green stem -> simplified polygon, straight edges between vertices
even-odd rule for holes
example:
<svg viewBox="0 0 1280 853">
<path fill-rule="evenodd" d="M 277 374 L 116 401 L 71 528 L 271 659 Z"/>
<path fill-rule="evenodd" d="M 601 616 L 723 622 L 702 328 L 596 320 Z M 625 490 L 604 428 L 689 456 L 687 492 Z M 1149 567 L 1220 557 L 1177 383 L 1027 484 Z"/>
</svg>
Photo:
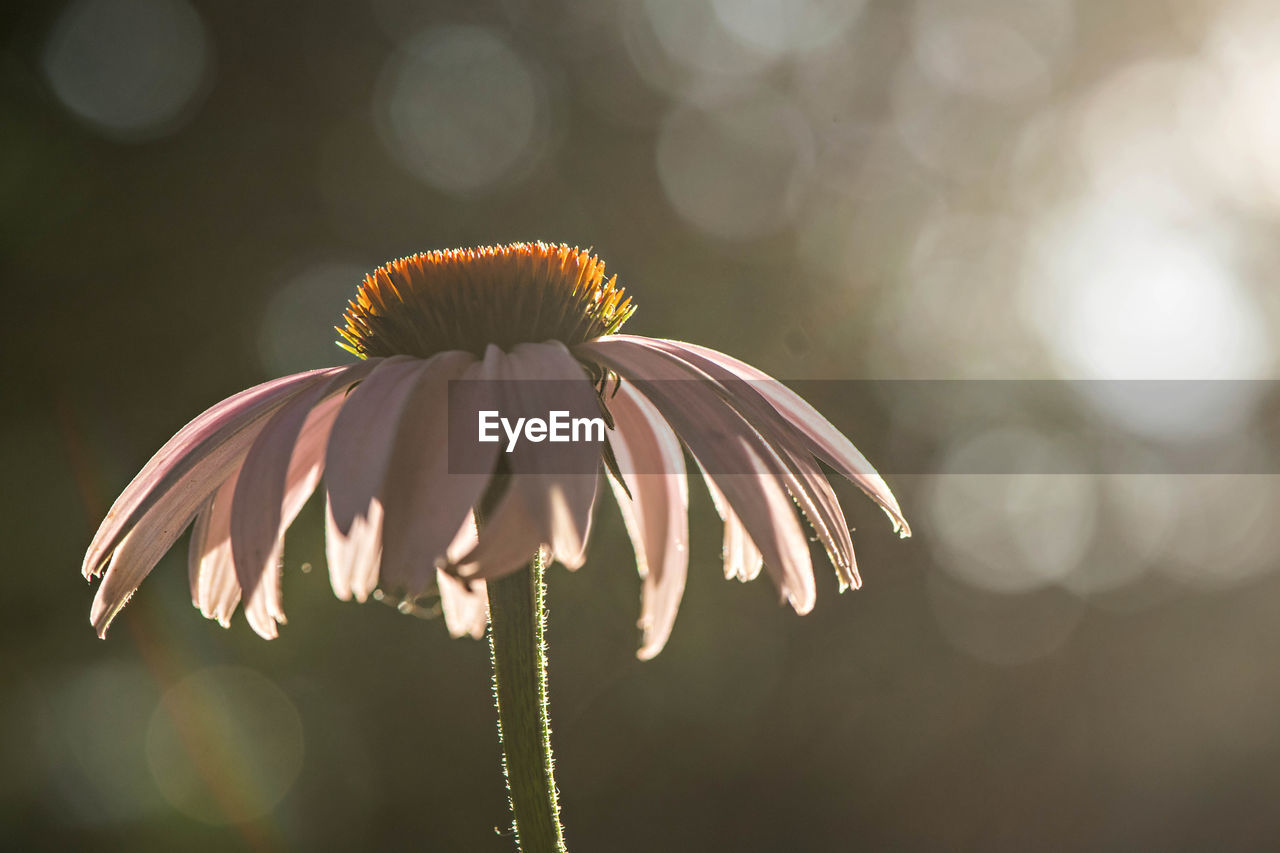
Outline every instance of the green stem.
<svg viewBox="0 0 1280 853">
<path fill-rule="evenodd" d="M 504 768 L 518 849 L 526 853 L 565 853 L 554 774 L 547 689 L 546 620 L 544 566 L 537 554 L 528 568 L 487 583 L 490 612 L 490 645 L 495 697 Z"/>
</svg>

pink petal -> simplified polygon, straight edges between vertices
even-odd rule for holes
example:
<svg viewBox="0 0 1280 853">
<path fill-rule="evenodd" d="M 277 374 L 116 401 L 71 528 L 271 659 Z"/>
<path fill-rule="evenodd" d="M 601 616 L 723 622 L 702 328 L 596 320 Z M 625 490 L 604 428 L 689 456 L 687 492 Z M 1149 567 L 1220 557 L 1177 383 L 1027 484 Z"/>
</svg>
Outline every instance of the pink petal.
<svg viewBox="0 0 1280 853">
<path fill-rule="evenodd" d="M 285 621 L 280 594 L 280 561 L 285 533 L 316 487 L 323 471 L 324 457 L 330 430 L 345 400 L 346 389 L 369 374 L 377 365 L 361 362 L 345 372 L 298 395 L 281 407 L 268 421 L 246 457 L 238 479 L 231 514 L 231 547 L 238 581 L 245 592 L 245 615 L 254 631 L 268 640 L 277 636 L 276 625 Z"/>
<path fill-rule="evenodd" d="M 799 613 L 808 613 L 815 601 L 816 591 L 807 541 L 794 513 L 792 501 L 782 484 L 793 476 L 768 443 L 705 383 L 688 381 L 688 372 L 669 357 L 626 340 L 611 337 L 580 345 L 580 349 L 619 372 L 651 400 L 713 479 L 763 555 L 765 564 L 782 594 Z"/>
<path fill-rule="evenodd" d="M 535 519 L 545 530 L 544 544 L 550 547 L 553 557 L 570 569 L 577 569 L 585 560 L 586 543 L 599 482 L 600 448 L 583 442 L 554 445 L 523 442 L 510 455 L 513 487 L 524 492 Z M 548 410 L 550 403 L 540 398 L 538 381 L 552 380 L 573 385 L 557 385 L 555 407 L 569 410 L 572 416 L 598 416 L 599 412 L 595 391 L 577 360 L 559 342 L 549 341 L 542 344 L 519 344 L 506 359 L 507 378 L 516 381 L 503 384 L 502 388 L 516 397 L 507 403 L 515 410 Z M 590 469 L 590 474 L 571 473 Z"/>
<path fill-rule="evenodd" d="M 605 345 L 629 347 L 637 346 L 656 351 L 670 358 L 688 372 L 688 378 L 703 381 L 742 416 L 771 446 L 788 468 L 787 487 L 814 529 L 836 571 L 841 591 L 860 586 L 850 533 L 840 504 L 824 475 L 808 452 L 807 442 L 753 386 L 760 383 L 749 382 L 715 363 L 696 355 L 691 356 L 661 340 L 629 337 Z"/>
<path fill-rule="evenodd" d="M 336 597 L 342 600 L 349 600 L 353 597 L 363 603 L 377 586 L 378 567 L 381 559 L 381 530 L 384 513 L 382 503 L 374 498 L 365 513 L 353 519 L 345 533 L 335 518 L 332 500 L 326 500 L 326 555 L 330 571 L 330 581 Z"/>
<path fill-rule="evenodd" d="M 205 504 L 198 513 L 193 524 L 189 538 L 188 557 L 188 576 L 192 597 L 193 606 L 203 611 L 202 600 L 200 566 L 204 551 L 204 541 L 208 535 L 209 518 L 213 501 L 212 496 Z"/>
<path fill-rule="evenodd" d="M 789 482 L 788 487 L 817 534 L 836 572 L 841 592 L 850 588 L 857 589 L 861 587 L 849 528 L 838 499 L 826 478 L 810 455 L 797 453 L 783 444 L 780 448 L 780 454 L 788 464 L 802 488 L 795 490 Z"/>
<path fill-rule="evenodd" d="M 488 621 L 487 589 L 484 580 L 463 581 L 443 570 L 437 570 L 436 576 L 445 623 L 451 637 L 458 638 L 467 635 L 480 640 L 484 635 Z"/>
<path fill-rule="evenodd" d="M 661 345 L 708 372 L 712 366 L 718 367 L 748 382 L 803 438 L 809 450 L 858 486 L 884 509 L 903 538 L 910 537 L 910 529 L 895 498 L 883 479 L 852 443 L 823 416 L 795 392 L 760 370 L 720 352 L 689 343 L 622 336 L 601 339 L 632 339 L 648 345 Z"/>
<path fill-rule="evenodd" d="M 478 542 L 478 532 L 474 512 L 469 512 L 449 545 L 445 555 L 446 561 L 456 561 L 473 549 Z"/>
<path fill-rule="evenodd" d="M 768 447 L 753 447 L 745 440 L 738 448 L 701 449 L 703 458 L 713 459 L 712 466 L 723 468 L 725 459 L 741 453 L 744 458 L 731 464 L 744 470 L 755 469 L 755 474 L 713 475 L 713 479 L 763 557 L 763 561 L 783 597 L 800 614 L 811 612 L 816 600 L 816 590 L 807 540 L 795 516 L 793 503 L 779 483 L 778 459 L 768 459 L 764 452 Z M 698 456 L 693 443 L 686 438 L 692 452 Z M 677 425 L 683 437 L 687 425 Z"/>
<path fill-rule="evenodd" d="M 139 533 L 139 539 L 170 536 L 168 545 L 175 540 L 203 502 L 235 469 L 268 416 L 298 393 L 349 368 L 336 367 L 292 375 L 255 386 L 213 406 L 184 427 L 157 452 L 119 496 L 104 519 L 86 553 L 82 570 L 87 578 L 100 573 L 103 563 L 128 533 L 146 521 L 150 530 Z M 151 568 L 149 564 L 138 571 L 139 582 Z"/>
<path fill-rule="evenodd" d="M 191 522 L 194 513 L 172 522 L 168 507 L 162 503 L 152 507 L 135 527 L 117 545 L 91 607 L 90 620 L 99 637 L 105 638 L 108 629 L 115 618 L 128 602 L 140 584 Z M 237 583 L 235 593 L 238 600 L 239 591 Z M 217 533 L 212 530 L 207 534 L 211 537 Z M 235 601 L 231 601 L 230 608 L 234 609 Z"/>
<path fill-rule="evenodd" d="M 234 475 L 221 486 L 198 516 L 191 534 L 189 550 L 189 573 L 194 603 L 205 617 L 215 620 L 224 627 L 229 627 L 232 615 L 241 598 L 241 588 L 236 576 L 231 556 L 229 524 L 238 475 Z"/>
<path fill-rule="evenodd" d="M 465 577 L 497 577 L 526 566 L 541 544 L 549 547 L 554 558 L 572 570 L 581 566 L 585 559 L 586 542 L 598 484 L 599 447 L 582 442 L 553 445 L 522 442 L 506 458 L 511 471 L 508 487 L 491 516 L 483 520 L 478 547 L 451 570 Z M 594 389 L 574 357 L 558 342 L 517 345 L 509 355 L 491 346 L 485 356 L 503 397 L 497 409 L 503 412 L 546 412 L 550 406 L 538 381 L 577 382 L 580 386 L 558 386 L 556 390 L 568 398 L 554 400 L 554 407 L 566 409 L 575 415 L 598 414 Z M 595 474 L 572 473 L 594 467 Z"/>
<path fill-rule="evenodd" d="M 481 579 L 501 577 L 527 566 L 542 546 L 543 536 L 542 526 L 536 523 L 522 491 L 509 486 L 507 491 L 490 517 L 483 521 L 476 547 L 445 565 L 446 569 L 464 579 Z"/>
<path fill-rule="evenodd" d="M 659 653 L 668 640 L 684 590 L 688 563 L 688 489 L 682 449 L 678 439 L 650 402 L 628 384 L 623 384 L 608 403 L 616 427 L 610 439 L 617 463 L 630 495 L 610 478 L 636 556 L 638 572 L 644 580 L 640 623 L 644 638 L 637 656 L 644 661 Z"/>
<path fill-rule="evenodd" d="M 752 541 L 740 519 L 730 510 L 724 518 L 724 552 L 726 579 L 736 578 L 741 582 L 748 582 L 757 578 L 763 565 L 763 557 Z"/>
<path fill-rule="evenodd" d="M 492 472 L 499 449 L 497 444 L 459 441 L 452 449 L 449 442 L 449 382 L 454 379 L 481 379 L 483 367 L 469 352 L 445 353 L 432 360 L 422 372 L 405 405 L 393 453 L 394 461 L 383 482 L 382 493 L 386 516 L 382 536 L 383 551 L 379 585 L 415 598 L 431 588 L 438 562 L 442 562 L 459 529 L 465 526 L 490 479 L 490 474 L 450 473 L 450 468 L 463 472 Z"/>
<path fill-rule="evenodd" d="M 759 551 L 751 540 L 740 520 L 710 476 L 703 471 L 703 477 L 716 509 L 724 524 L 723 553 L 725 579 L 737 579 L 742 582 L 754 580 L 758 575 L 763 563 L 763 559 Z"/>
<path fill-rule="evenodd" d="M 338 598 L 364 601 L 377 585 L 384 508 L 379 495 L 406 400 L 427 363 L 417 358 L 393 357 L 380 364 L 347 398 L 330 432 L 325 464 L 327 499 L 326 524 L 326 549 L 332 586 Z"/>
<path fill-rule="evenodd" d="M 490 517 L 484 520 L 484 529 L 469 547 L 457 548 L 458 539 L 450 548 L 443 568 L 463 578 L 476 579 L 501 576 L 527 565 L 540 546 L 540 533 L 526 505 L 522 494 L 513 494 L 509 487 Z M 499 381 L 505 377 L 507 357 L 497 346 L 489 345 L 482 361 L 469 367 L 464 378 L 482 382 L 481 393 L 498 393 Z M 484 470 L 483 468 L 465 469 L 458 465 L 459 470 Z M 471 518 L 474 527 L 474 514 Z"/>
</svg>

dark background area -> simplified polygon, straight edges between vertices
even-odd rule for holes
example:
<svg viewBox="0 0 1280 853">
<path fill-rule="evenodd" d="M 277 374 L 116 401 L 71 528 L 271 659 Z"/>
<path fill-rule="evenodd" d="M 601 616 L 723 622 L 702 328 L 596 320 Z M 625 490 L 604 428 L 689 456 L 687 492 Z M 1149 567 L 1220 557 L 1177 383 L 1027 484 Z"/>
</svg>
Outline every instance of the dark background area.
<svg viewBox="0 0 1280 853">
<path fill-rule="evenodd" d="M 0 32 L 0 277 L 3 281 L 3 617 L 0 621 L 0 827 L 12 848 L 509 850 L 485 643 L 449 639 L 442 624 L 333 600 L 324 572 L 321 507 L 309 505 L 289 534 L 284 585 L 289 626 L 266 644 L 237 616 L 227 632 L 199 618 L 186 587 L 185 538 L 158 566 L 103 643 L 92 635 L 80 557 L 112 499 L 167 437 L 211 403 L 273 375 L 344 360 L 331 331 L 362 273 L 391 258 L 432 248 L 539 239 L 594 247 L 640 305 L 627 331 L 700 342 L 792 379 L 1274 378 L 1276 213 L 1280 212 L 1280 21 L 1265 2 L 739 2 L 259 3 L 192 0 L 78 0 L 6 7 Z M 1051 407 L 974 425 L 947 407 L 822 399 L 822 410 L 856 442 L 938 452 L 936 472 L 889 477 L 917 535 L 900 543 L 871 502 L 841 483 L 865 588 L 838 596 L 833 572 L 819 570 L 819 604 L 803 619 L 779 607 L 766 580 L 744 586 L 721 579 L 719 522 L 695 483 L 689 585 L 670 644 L 654 662 L 636 662 L 639 581 L 616 508 L 602 501 L 586 567 L 550 572 L 551 697 L 566 834 L 572 850 L 1274 849 L 1279 842 L 1280 489 L 1273 476 L 1152 474 L 1132 457 L 1105 474 L 1071 424 L 1103 418 L 1139 452 L 1151 442 L 1211 441 L 1232 451 L 1232 472 L 1272 443 L 1273 420 L 1244 384 L 1228 400 L 1156 418 L 1114 399 L 1072 398 L 1078 418 Z"/>
</svg>

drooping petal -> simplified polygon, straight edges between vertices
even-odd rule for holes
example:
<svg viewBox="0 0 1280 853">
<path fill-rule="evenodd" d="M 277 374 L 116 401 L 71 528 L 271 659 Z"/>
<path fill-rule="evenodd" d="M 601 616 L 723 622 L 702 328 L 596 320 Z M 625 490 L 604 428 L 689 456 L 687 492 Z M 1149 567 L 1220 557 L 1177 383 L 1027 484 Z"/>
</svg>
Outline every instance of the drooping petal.
<svg viewBox="0 0 1280 853">
<path fill-rule="evenodd" d="M 344 532 L 336 519 L 331 498 L 326 498 L 326 556 L 330 572 L 330 580 L 335 596 L 344 601 L 353 597 L 363 603 L 377 586 L 377 574 L 381 556 L 381 533 L 384 511 L 380 501 L 374 497 L 364 514 L 355 517 Z"/>
<path fill-rule="evenodd" d="M 460 577 L 474 580 L 500 576 L 528 564 L 533 553 L 539 549 L 541 541 L 540 532 L 527 507 L 522 493 L 513 495 L 509 487 L 489 518 L 484 519 L 485 532 L 472 540 L 469 547 L 457 548 L 458 538 L 450 548 L 443 568 Z M 495 399 L 507 371 L 507 356 L 497 346 L 489 345 L 481 362 L 473 365 L 466 371 L 464 378 L 478 383 L 474 392 L 488 400 Z M 466 468 L 458 465 L 456 470 L 485 470 Z M 475 516 L 471 515 L 471 523 L 475 526 Z"/>
<path fill-rule="evenodd" d="M 663 354 L 614 338 L 580 344 L 579 349 L 617 371 L 626 380 L 630 380 L 660 411 L 707 473 L 711 474 L 727 502 L 740 519 L 764 557 L 764 563 L 785 599 L 800 613 L 808 613 L 815 603 L 816 590 L 807 542 L 784 483 L 795 478 L 770 445 L 706 383 L 686 381 L 689 373 Z"/>
<path fill-rule="evenodd" d="M 284 535 L 316 487 L 322 474 L 329 433 L 351 385 L 367 376 L 376 366 L 363 361 L 349 370 L 294 397 L 272 415 L 248 453 L 240 471 L 231 510 L 231 548 L 238 582 L 244 592 L 246 617 L 254 631 L 268 640 L 277 636 L 276 625 L 285 621 L 280 592 L 280 564 Z"/>
<path fill-rule="evenodd" d="M 474 541 L 474 524 L 470 514 L 489 482 L 499 448 L 496 444 L 459 441 L 450 446 L 449 383 L 455 379 L 481 379 L 483 367 L 470 353 L 456 352 L 438 355 L 420 375 L 404 407 L 393 453 L 394 458 L 383 484 L 384 523 L 379 587 L 393 589 L 413 599 L 430 589 L 437 568 L 460 529 L 470 525 Z M 492 390 L 487 382 L 478 385 L 480 394 Z"/>
<path fill-rule="evenodd" d="M 548 546 L 554 558 L 572 570 L 581 566 L 585 559 L 586 542 L 598 485 L 599 447 L 586 442 L 568 442 L 556 445 L 521 442 L 505 457 L 511 473 L 506 490 L 491 515 L 483 520 L 477 547 L 451 570 L 464 577 L 497 577 L 526 566 L 539 546 Z M 486 353 L 485 363 L 492 364 L 500 395 L 499 409 L 502 413 L 547 411 L 546 386 L 538 383 L 555 382 L 556 407 L 578 414 L 598 412 L 594 389 L 574 357 L 560 343 L 551 341 L 540 344 L 519 344 L 508 355 L 491 346 Z"/>
<path fill-rule="evenodd" d="M 724 519 L 724 543 L 726 579 L 737 579 L 741 582 L 749 582 L 757 578 L 763 565 L 763 556 L 751 540 L 743 524 L 736 514 L 729 510 Z"/>
<path fill-rule="evenodd" d="M 298 393 L 350 368 L 336 367 L 295 374 L 255 386 L 218 403 L 187 424 L 155 454 L 119 496 L 104 519 L 87 550 L 82 569 L 86 578 L 99 574 L 107 557 L 120 545 L 124 537 L 146 520 L 148 528 L 138 538 L 173 536 L 159 554 L 163 554 L 208 497 L 236 468 L 267 417 Z M 138 580 L 152 568 L 147 565 Z"/>
<path fill-rule="evenodd" d="M 174 516 L 172 508 L 162 502 L 152 506 L 133 529 L 116 546 L 91 608 L 90 621 L 99 636 L 104 638 L 111 623 L 131 598 L 136 589 L 191 522 L 197 510 L 193 509 L 182 516 Z M 207 537 L 212 548 L 215 541 L 211 538 L 218 534 L 221 519 L 215 510 L 211 515 Z M 229 505 L 230 493 L 221 504 Z M 234 609 L 235 601 L 230 601 L 230 609 Z M 234 591 L 238 600 L 238 583 Z M 206 496 L 203 504 L 210 499 Z"/>
<path fill-rule="evenodd" d="M 543 546 L 543 531 L 532 515 L 523 493 L 509 487 L 492 515 L 483 522 L 477 545 L 468 552 L 449 562 L 445 568 L 464 579 L 488 579 L 501 577 L 528 565 L 534 556 Z"/>
<path fill-rule="evenodd" d="M 786 490 L 781 484 L 781 464 L 763 442 L 740 438 L 735 445 L 731 439 L 716 446 L 722 439 L 712 438 L 709 443 L 700 437 L 693 440 L 685 439 L 692 453 L 709 462 L 703 464 L 716 470 L 735 469 L 750 472 L 742 474 L 713 474 L 713 479 L 763 559 L 764 564 L 784 597 L 799 614 L 811 611 L 816 601 L 816 589 L 807 539 L 795 515 L 794 506 Z M 698 428 L 698 424 L 685 422 L 675 424 L 682 438 Z M 744 569 L 749 554 L 744 545 L 743 557 Z"/>
<path fill-rule="evenodd" d="M 353 596 L 362 603 L 375 588 L 382 548 L 381 539 L 384 508 L 379 493 L 391 456 L 404 405 L 426 363 L 419 359 L 396 357 L 385 360 L 348 396 L 331 430 L 325 461 L 326 505 L 326 550 L 332 588 L 339 599 L 348 600 Z"/>
<path fill-rule="evenodd" d="M 670 359 L 687 372 L 686 379 L 703 382 L 733 408 L 766 440 L 788 469 L 787 487 L 812 526 L 835 569 L 841 590 L 860 587 L 851 537 L 843 511 L 830 485 L 810 454 L 807 442 L 755 387 L 760 383 L 750 382 L 700 355 L 689 356 L 666 341 L 628 336 L 618 336 L 603 344 L 626 349 L 641 348 L 650 350 Z"/>
<path fill-rule="evenodd" d="M 737 515 L 732 509 L 712 478 L 703 470 L 703 478 L 718 514 L 724 523 L 723 549 L 724 571 L 726 579 L 736 579 L 742 582 L 749 582 L 757 577 L 763 564 L 763 559 L 759 550 L 754 545 Z"/>
<path fill-rule="evenodd" d="M 557 446 L 523 442 L 509 455 L 514 488 L 523 491 L 535 518 L 545 532 L 544 544 L 550 547 L 553 557 L 570 569 L 578 569 L 585 560 L 586 545 L 599 482 L 600 448 L 588 442 L 570 442 Z M 516 381 L 503 383 L 503 389 L 517 397 L 509 402 L 516 411 L 548 407 L 547 401 L 541 399 L 536 382 L 556 381 L 554 405 L 570 412 L 571 416 L 599 415 L 595 392 L 580 365 L 560 342 L 550 341 L 540 344 L 519 344 L 507 357 L 508 379 Z"/>
<path fill-rule="evenodd" d="M 651 403 L 628 384 L 623 384 L 608 403 L 616 426 L 610 440 L 626 490 L 609 477 L 635 552 L 638 572 L 643 579 L 642 610 L 639 626 L 643 632 L 643 643 L 636 656 L 645 661 L 660 652 L 669 637 L 684 590 L 688 564 L 688 490 L 682 449 L 678 439 Z"/>
<path fill-rule="evenodd" d="M 894 523 L 895 528 L 903 538 L 910 537 L 910 529 L 893 494 L 883 479 L 855 446 L 820 413 L 796 393 L 762 371 L 716 350 L 679 341 L 663 340 L 657 342 L 679 353 L 691 362 L 705 369 L 708 364 L 716 365 L 749 382 L 750 386 L 771 404 L 805 440 L 810 451 L 858 486 L 882 508 Z M 619 335 L 615 338 L 630 338 L 634 336 Z M 652 338 L 639 340 L 652 342 Z"/>
<path fill-rule="evenodd" d="M 474 512 L 469 512 L 450 543 L 446 551 L 445 556 L 447 562 L 454 562 L 472 550 L 478 542 L 478 532 Z"/>
<path fill-rule="evenodd" d="M 436 571 L 436 581 L 445 622 L 450 635 L 456 638 L 467 635 L 479 640 L 483 637 L 488 623 L 488 610 L 487 587 L 483 580 L 463 581 L 442 569 Z M 469 514 L 447 551 L 449 560 L 457 559 L 474 548 L 477 538 L 474 516 Z"/>
<path fill-rule="evenodd" d="M 188 557 L 188 577 L 193 606 L 203 611 L 200 567 L 204 551 L 203 543 L 208 534 L 208 526 L 210 513 L 213 501 L 211 496 L 198 513 L 192 526 L 189 538 Z"/>
<path fill-rule="evenodd" d="M 344 398 L 340 394 L 322 402 L 312 410 L 300 433 L 289 463 L 275 542 L 263 566 L 263 572 L 256 588 L 246 596 L 245 613 L 250 625 L 260 636 L 269 639 L 277 635 L 276 625 L 285 623 L 280 584 L 285 533 L 315 490 L 323 473 L 323 463 L 328 437 Z"/>
<path fill-rule="evenodd" d="M 487 588 L 484 580 L 464 581 L 441 569 L 436 571 L 441 604 L 446 627 L 452 637 L 457 638 L 468 635 L 476 639 L 483 638 L 488 622 Z"/>
<path fill-rule="evenodd" d="M 835 569 L 841 592 L 861 587 L 850 530 L 839 501 L 826 477 L 810 455 L 797 453 L 786 447 L 783 454 L 804 488 L 801 492 L 793 493 L 819 537 Z"/>
<path fill-rule="evenodd" d="M 189 549 L 189 572 L 194 604 L 206 618 L 215 620 L 224 627 L 229 627 L 231 618 L 242 594 L 231 557 L 229 523 L 238 474 L 234 474 L 217 491 L 197 518 L 192 530 Z"/>
</svg>

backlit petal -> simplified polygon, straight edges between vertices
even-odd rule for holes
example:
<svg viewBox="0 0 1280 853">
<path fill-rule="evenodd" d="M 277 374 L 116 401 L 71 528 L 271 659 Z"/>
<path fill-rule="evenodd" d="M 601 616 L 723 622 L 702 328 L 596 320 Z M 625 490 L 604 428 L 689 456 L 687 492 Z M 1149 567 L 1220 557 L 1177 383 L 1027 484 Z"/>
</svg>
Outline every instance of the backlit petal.
<svg viewBox="0 0 1280 853">
<path fill-rule="evenodd" d="M 332 586 L 338 598 L 364 601 L 377 585 L 384 508 L 379 493 L 389 463 L 404 404 L 427 363 L 419 359 L 396 357 L 385 360 L 348 396 L 331 430 L 325 461 L 326 508 L 326 549 Z"/>
<path fill-rule="evenodd" d="M 616 337 L 581 345 L 580 349 L 615 369 L 652 401 L 714 481 L 763 555 L 765 564 L 783 596 L 800 613 L 808 613 L 815 603 L 816 591 L 807 540 L 794 513 L 794 506 L 783 483 L 792 475 L 768 443 L 704 382 L 687 381 L 688 372 L 665 355 Z"/>
<path fill-rule="evenodd" d="M 229 525 L 238 475 L 233 475 L 218 490 L 198 517 L 192 529 L 189 551 L 189 572 L 192 584 L 193 602 L 205 617 L 216 621 L 224 627 L 229 627 L 231 618 L 243 594 L 233 566 L 230 545 Z"/>
<path fill-rule="evenodd" d="M 436 577 L 445 624 L 451 636 L 457 638 L 468 635 L 480 640 L 484 635 L 488 620 L 487 588 L 484 580 L 463 581 L 443 570 L 437 570 Z"/>
<path fill-rule="evenodd" d="M 510 470 L 506 490 L 489 517 L 482 520 L 478 546 L 453 569 L 461 576 L 498 577 L 527 565 L 540 545 L 548 546 L 554 558 L 572 570 L 582 566 L 598 483 L 599 447 L 586 442 L 542 443 L 521 442 L 505 458 Z M 541 344 L 520 344 L 508 355 L 491 346 L 485 357 L 502 398 L 497 407 L 503 413 L 548 411 L 548 400 L 544 398 L 548 386 L 538 383 L 553 380 L 556 399 L 550 406 L 577 414 L 598 414 L 594 389 L 576 360 L 557 342 Z"/>
<path fill-rule="evenodd" d="M 736 579 L 742 582 L 754 580 L 758 575 L 763 563 L 762 555 L 751 540 L 737 515 L 732 509 L 712 478 L 702 471 L 703 478 L 716 509 L 724 524 L 723 548 L 724 571 L 726 579 Z"/>
<path fill-rule="evenodd" d="M 858 486 L 884 509 L 894 523 L 895 528 L 904 538 L 910 536 L 910 529 L 895 498 L 883 479 L 855 446 L 819 412 L 792 390 L 760 370 L 720 352 L 702 346 L 676 341 L 663 340 L 657 342 L 671 347 L 696 364 L 702 365 L 704 361 L 717 365 L 748 381 L 751 387 L 767 400 L 804 438 L 810 451 Z M 623 339 L 631 336 L 615 336 Z"/>
<path fill-rule="evenodd" d="M 687 481 L 681 444 L 653 405 L 637 391 L 625 382 L 608 402 L 616 428 L 609 438 L 629 494 L 610 478 L 636 557 L 638 571 L 643 579 L 641 627 L 644 641 L 636 656 L 648 660 L 660 652 L 669 637 L 684 590 L 688 564 L 688 502 Z"/>
<path fill-rule="evenodd" d="M 385 513 L 382 541 L 383 550 L 379 586 L 413 598 L 427 592 L 435 580 L 437 566 L 462 527 L 471 524 L 471 512 L 489 481 L 499 447 L 495 444 L 460 441 L 452 449 L 449 440 L 449 381 L 481 378 L 482 365 L 469 353 L 456 352 L 434 357 L 421 374 L 405 405 L 393 453 L 394 463 L 388 469 L 382 490 Z M 482 393 L 488 383 L 480 384 Z"/>
<path fill-rule="evenodd" d="M 850 533 L 841 507 L 827 480 L 810 454 L 806 441 L 757 389 L 759 382 L 749 382 L 721 365 L 696 353 L 690 354 L 666 341 L 640 338 L 625 338 L 629 343 L 655 350 L 675 360 L 688 371 L 689 377 L 705 383 L 716 392 L 763 436 L 791 472 L 786 485 L 816 533 L 836 571 L 841 590 L 860 586 Z"/>
<path fill-rule="evenodd" d="M 280 561 L 285 533 L 313 491 L 321 478 L 329 434 L 350 386 L 368 375 L 375 366 L 365 362 L 292 398 L 269 419 L 247 455 L 239 475 L 231 512 L 231 546 L 237 577 L 244 593 L 246 617 L 257 634 L 269 639 L 277 636 L 276 624 L 285 621 L 280 594 Z"/>
<path fill-rule="evenodd" d="M 350 368 L 336 367 L 296 374 L 264 383 L 219 402 L 186 425 L 157 452 L 119 496 L 101 524 L 86 553 L 82 573 L 88 578 L 99 573 L 106 559 L 128 534 L 147 517 L 151 530 L 143 536 L 165 535 L 176 526 L 170 545 L 207 498 L 239 464 L 268 417 L 295 395 Z"/>
<path fill-rule="evenodd" d="M 606 345 L 643 347 L 669 357 L 687 371 L 687 379 L 705 383 L 741 415 L 770 445 L 788 469 L 787 487 L 817 535 L 835 569 L 841 590 L 860 587 L 852 541 L 842 508 L 829 483 L 811 455 L 811 442 L 794 427 L 758 390 L 767 383 L 760 381 L 750 381 L 698 352 L 691 352 L 669 341 L 618 335 L 615 343 Z M 767 384 L 779 384 L 769 378 Z"/>
</svg>

